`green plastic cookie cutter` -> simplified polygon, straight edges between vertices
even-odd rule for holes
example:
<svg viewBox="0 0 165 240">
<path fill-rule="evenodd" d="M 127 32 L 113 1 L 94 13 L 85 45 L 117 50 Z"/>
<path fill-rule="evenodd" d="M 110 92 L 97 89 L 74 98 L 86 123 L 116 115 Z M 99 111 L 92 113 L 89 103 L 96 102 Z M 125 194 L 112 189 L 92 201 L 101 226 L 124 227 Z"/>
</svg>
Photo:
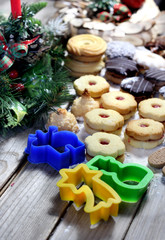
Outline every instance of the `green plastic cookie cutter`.
<svg viewBox="0 0 165 240">
<path fill-rule="evenodd" d="M 104 173 L 101 177 L 101 179 L 114 189 L 119 195 L 121 197 L 122 201 L 129 202 L 136 202 L 139 200 L 146 190 L 149 183 L 153 177 L 153 172 L 148 168 L 142 165 L 134 163 L 128 163 L 124 164 L 118 161 L 114 158 L 109 156 L 106 157 L 99 155 L 97 156 L 96 156 L 87 163 L 87 166 L 92 170 L 100 170 Z"/>
</svg>

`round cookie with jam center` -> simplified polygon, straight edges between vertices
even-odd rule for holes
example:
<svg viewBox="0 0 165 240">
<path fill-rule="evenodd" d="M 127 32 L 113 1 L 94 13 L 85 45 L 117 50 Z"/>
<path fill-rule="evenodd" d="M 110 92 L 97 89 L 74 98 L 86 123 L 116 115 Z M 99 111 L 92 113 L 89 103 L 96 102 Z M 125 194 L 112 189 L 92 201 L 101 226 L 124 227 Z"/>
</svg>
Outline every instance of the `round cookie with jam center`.
<svg viewBox="0 0 165 240">
<path fill-rule="evenodd" d="M 144 100 L 139 103 L 139 113 L 140 117 L 145 118 L 149 118 L 163 123 L 164 125 L 165 121 L 165 100 L 158 98 L 149 98 L 151 99 Z"/>
<path fill-rule="evenodd" d="M 109 92 L 110 85 L 109 84 L 103 77 L 91 75 L 86 75 L 79 78 L 74 81 L 73 85 L 78 95 L 82 95 L 85 89 L 87 89 L 90 96 L 94 98 L 98 98 L 99 97 L 104 93 Z"/>
<path fill-rule="evenodd" d="M 111 156 L 115 158 L 117 160 L 123 162 L 124 160 L 125 145 L 119 136 L 112 134 L 100 132 L 96 132 L 98 133 L 94 133 L 92 136 L 88 136 L 85 140 L 86 150 L 88 155 L 92 157 L 99 155 L 106 156 Z"/>
<path fill-rule="evenodd" d="M 112 109 L 120 113 L 124 118 L 125 121 L 135 114 L 137 107 L 137 103 L 135 100 L 134 96 L 130 95 L 132 94 L 122 92 L 120 91 L 114 91 L 112 92 L 106 93 L 101 96 L 101 103 L 103 108 L 108 109 Z"/>
<path fill-rule="evenodd" d="M 84 122 L 85 130 L 90 134 L 92 134 L 96 132 L 105 132 L 119 134 L 121 133 L 122 127 L 124 124 L 124 120 L 123 116 L 116 111 L 108 109 L 97 108 L 99 109 L 94 109 L 85 114 L 84 118 Z"/>
<path fill-rule="evenodd" d="M 152 149 L 153 148 L 159 145 L 163 142 L 164 138 L 164 126 L 162 123 L 155 121 L 151 119 L 138 119 L 136 120 L 132 120 L 129 122 L 128 123 L 126 127 L 124 137 L 125 135 L 125 141 L 132 146 L 136 148 Z"/>
</svg>

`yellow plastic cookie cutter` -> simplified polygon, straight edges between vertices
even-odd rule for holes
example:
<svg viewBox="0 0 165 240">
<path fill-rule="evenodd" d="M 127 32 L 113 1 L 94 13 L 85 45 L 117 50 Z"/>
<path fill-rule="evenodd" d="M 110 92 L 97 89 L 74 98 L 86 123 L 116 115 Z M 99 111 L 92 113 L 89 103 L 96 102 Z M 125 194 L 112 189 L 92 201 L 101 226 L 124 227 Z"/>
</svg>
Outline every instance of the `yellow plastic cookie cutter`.
<svg viewBox="0 0 165 240">
<path fill-rule="evenodd" d="M 90 170 L 86 164 L 80 164 L 73 169 L 61 169 L 60 172 L 62 178 L 56 183 L 60 190 L 60 196 L 62 200 L 69 201 L 73 201 L 76 205 L 78 207 L 85 203 L 84 211 L 90 214 L 90 218 L 91 224 L 95 224 L 101 220 L 107 221 L 110 215 L 117 216 L 119 207 L 119 203 L 121 202 L 121 199 L 117 193 L 107 184 L 100 179 L 103 173 L 98 170 Z M 103 201 L 98 202 L 100 203 L 95 204 L 95 199 L 94 195 Z M 82 185 L 79 189 L 75 188 L 80 184 L 85 182 L 87 185 Z"/>
</svg>

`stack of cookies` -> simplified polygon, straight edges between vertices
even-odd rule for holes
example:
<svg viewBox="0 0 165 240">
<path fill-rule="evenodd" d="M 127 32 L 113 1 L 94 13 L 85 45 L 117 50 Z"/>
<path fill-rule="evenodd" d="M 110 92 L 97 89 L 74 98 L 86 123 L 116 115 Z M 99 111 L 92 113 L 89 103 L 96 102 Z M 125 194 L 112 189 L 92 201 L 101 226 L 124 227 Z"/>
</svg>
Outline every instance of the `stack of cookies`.
<svg viewBox="0 0 165 240">
<path fill-rule="evenodd" d="M 69 69 L 70 70 L 70 74 L 75 77 L 79 77 L 88 74 L 93 74 L 95 75 L 99 73 L 104 66 L 104 63 L 102 57 L 106 50 L 107 45 L 105 41 L 101 38 L 97 36 L 90 34 L 80 34 L 82 35 L 77 35 L 69 39 L 67 45 L 67 49 L 69 56 L 67 60 L 66 65 Z"/>
</svg>

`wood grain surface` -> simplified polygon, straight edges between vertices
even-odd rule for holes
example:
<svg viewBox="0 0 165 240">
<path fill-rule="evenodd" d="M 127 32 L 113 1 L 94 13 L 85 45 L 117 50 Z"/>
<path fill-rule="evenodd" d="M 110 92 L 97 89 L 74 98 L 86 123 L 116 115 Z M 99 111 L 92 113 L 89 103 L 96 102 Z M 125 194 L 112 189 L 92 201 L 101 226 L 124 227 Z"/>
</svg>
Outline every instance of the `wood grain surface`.
<svg viewBox="0 0 165 240">
<path fill-rule="evenodd" d="M 164 219 L 165 213 L 164 203 L 165 189 L 165 178 L 159 170 L 155 171 L 155 176 L 143 197 L 137 203 L 133 204 L 122 202 L 119 208 L 119 215 L 116 217 L 110 217 L 107 222 L 101 221 L 95 228 L 90 226 L 89 216 L 82 208 L 78 211 L 75 209 L 74 204 L 60 200 L 59 190 L 56 184 L 61 177 L 59 173 L 47 164 L 41 164 L 35 165 L 28 162 L 24 153 L 27 142 L 28 133 L 34 133 L 35 129 L 27 129 L 0 141 L 0 184 L 1 188 L 0 213 L 0 240 L 82 240 L 104 240 L 108 239 L 117 240 L 163 240 L 165 235 Z M 44 22 L 51 18 L 58 11 L 54 6 L 54 1 L 48 0 L 48 7 L 41 11 L 39 18 Z M 9 0 L 0 0 L 0 11 L 7 15 L 10 11 L 10 7 Z M 139 152 L 139 157 L 143 163 L 143 154 Z M 82 132 L 80 138 L 83 139 L 86 135 Z M 34 2 L 37 0 L 29 0 L 28 2 Z"/>
</svg>

